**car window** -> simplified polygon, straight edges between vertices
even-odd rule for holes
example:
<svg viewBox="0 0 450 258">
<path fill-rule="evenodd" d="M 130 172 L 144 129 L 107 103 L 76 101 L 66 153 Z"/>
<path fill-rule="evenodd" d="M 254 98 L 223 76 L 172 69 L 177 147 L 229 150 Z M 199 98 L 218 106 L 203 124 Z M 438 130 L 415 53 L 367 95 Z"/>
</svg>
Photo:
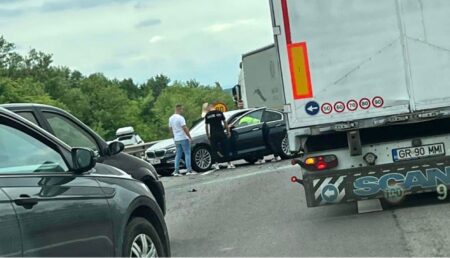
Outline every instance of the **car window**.
<svg viewBox="0 0 450 258">
<path fill-rule="evenodd" d="M 203 120 L 197 123 L 190 131 L 191 134 L 194 135 L 206 134 L 205 127 L 205 121 L 203 118 Z"/>
<path fill-rule="evenodd" d="M 68 119 L 60 115 L 52 113 L 47 112 L 43 112 L 44 116 L 47 120 L 54 133 L 56 137 L 63 141 L 67 144 L 72 147 L 84 147 L 92 149 L 98 151 L 99 149 L 95 141 L 92 136 L 91 136 L 80 127 L 76 124 Z"/>
<path fill-rule="evenodd" d="M 15 112 L 19 115 L 35 124 L 39 126 L 39 125 L 36 118 L 32 112 L 27 111 L 23 111 L 21 112 Z"/>
<path fill-rule="evenodd" d="M 283 119 L 281 114 L 280 113 L 268 110 L 266 110 L 263 115 L 263 117 L 262 121 L 265 122 L 269 122 L 278 121 Z"/>
<path fill-rule="evenodd" d="M 131 140 L 133 137 L 133 135 L 129 135 L 125 136 L 122 136 L 118 138 L 118 142 L 119 141 Z"/>
<path fill-rule="evenodd" d="M 259 110 L 247 114 L 240 118 L 236 124 L 235 125 L 237 128 L 245 126 L 257 124 L 261 123 L 262 116 L 263 114 L 263 110 Z"/>
<path fill-rule="evenodd" d="M 29 135 L 17 129 L 4 125 L 0 125 L 0 174 L 44 172 L 64 172 L 68 171 L 67 166 L 59 153 L 45 144 Z"/>
<path fill-rule="evenodd" d="M 245 114 L 245 110 L 244 112 L 240 112 L 236 114 L 231 117 L 228 123 L 231 124 L 235 122 L 241 115 Z"/>
</svg>

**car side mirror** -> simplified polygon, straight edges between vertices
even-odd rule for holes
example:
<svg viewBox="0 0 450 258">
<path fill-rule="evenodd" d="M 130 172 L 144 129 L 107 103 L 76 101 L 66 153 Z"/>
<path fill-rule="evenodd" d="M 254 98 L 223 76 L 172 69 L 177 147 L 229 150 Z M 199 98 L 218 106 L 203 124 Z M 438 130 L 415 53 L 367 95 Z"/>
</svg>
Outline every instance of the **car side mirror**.
<svg viewBox="0 0 450 258">
<path fill-rule="evenodd" d="M 123 151 L 125 147 L 125 146 L 122 142 L 116 141 L 115 141 L 108 145 L 108 151 L 109 155 L 115 155 Z"/>
<path fill-rule="evenodd" d="M 96 162 L 95 158 L 95 154 L 93 150 L 85 148 L 75 148 L 73 149 L 72 150 L 72 158 L 74 166 L 74 172 L 77 173 L 81 173 L 86 172 L 90 170 L 95 166 Z"/>
</svg>

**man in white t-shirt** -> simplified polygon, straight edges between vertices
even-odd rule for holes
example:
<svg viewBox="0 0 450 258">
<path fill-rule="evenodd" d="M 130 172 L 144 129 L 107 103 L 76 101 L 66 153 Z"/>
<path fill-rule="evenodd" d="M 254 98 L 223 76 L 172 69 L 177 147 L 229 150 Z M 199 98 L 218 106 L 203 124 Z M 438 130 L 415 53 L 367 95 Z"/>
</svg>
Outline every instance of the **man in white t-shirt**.
<svg viewBox="0 0 450 258">
<path fill-rule="evenodd" d="M 180 160 L 184 151 L 184 158 L 187 170 L 187 175 L 198 174 L 192 170 L 191 161 L 191 149 L 190 142 L 192 142 L 192 139 L 190 135 L 189 130 L 186 125 L 186 121 L 182 115 L 183 111 L 182 105 L 176 105 L 175 112 L 169 119 L 169 128 L 174 140 L 176 148 L 175 166 L 175 170 L 172 175 L 175 176 L 181 176 L 179 166 L 180 168 Z"/>
</svg>

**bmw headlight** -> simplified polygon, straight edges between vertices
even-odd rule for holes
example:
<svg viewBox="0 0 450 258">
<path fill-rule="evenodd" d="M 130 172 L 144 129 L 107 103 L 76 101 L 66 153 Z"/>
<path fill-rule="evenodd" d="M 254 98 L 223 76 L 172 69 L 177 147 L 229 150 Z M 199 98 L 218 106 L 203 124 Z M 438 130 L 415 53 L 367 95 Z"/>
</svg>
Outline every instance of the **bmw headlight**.
<svg viewBox="0 0 450 258">
<path fill-rule="evenodd" d="M 176 154 L 176 147 L 171 148 L 167 149 L 166 154 L 170 155 L 175 154 Z"/>
</svg>

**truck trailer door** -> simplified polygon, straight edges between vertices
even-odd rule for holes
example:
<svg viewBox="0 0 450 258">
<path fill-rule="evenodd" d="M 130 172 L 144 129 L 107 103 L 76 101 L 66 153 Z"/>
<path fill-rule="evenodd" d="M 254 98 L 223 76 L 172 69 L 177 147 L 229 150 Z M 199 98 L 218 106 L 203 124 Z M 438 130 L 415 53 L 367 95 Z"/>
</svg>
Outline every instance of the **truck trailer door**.
<svg viewBox="0 0 450 258">
<path fill-rule="evenodd" d="M 410 95 L 408 71 L 405 56 L 401 13 L 397 0 L 381 0 L 375 1 L 357 0 L 271 0 L 275 39 L 280 59 L 288 118 L 288 125 L 290 129 L 310 126 L 392 115 L 410 112 Z"/>
<path fill-rule="evenodd" d="M 447 15 L 450 11 L 450 1 L 446 0 L 434 0 L 430 1 L 422 0 L 415 1 L 401 0 L 399 4 L 402 16 L 402 26 L 404 35 L 405 49 L 408 60 L 408 74 L 411 87 L 412 97 L 412 108 L 416 111 L 450 106 L 450 20 Z"/>
</svg>

